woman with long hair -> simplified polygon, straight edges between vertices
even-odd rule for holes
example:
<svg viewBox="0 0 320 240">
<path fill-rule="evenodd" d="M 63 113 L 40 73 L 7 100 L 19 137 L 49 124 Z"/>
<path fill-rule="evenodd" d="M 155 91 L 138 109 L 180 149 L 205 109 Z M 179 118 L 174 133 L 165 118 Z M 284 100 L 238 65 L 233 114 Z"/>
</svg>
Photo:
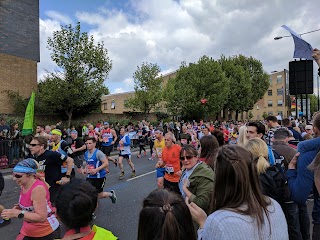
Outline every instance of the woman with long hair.
<svg viewBox="0 0 320 240">
<path fill-rule="evenodd" d="M 268 160 L 268 155 L 269 155 L 268 151 L 268 147 L 266 143 L 261 139 L 257 138 L 253 138 L 246 142 L 246 143 L 243 147 L 249 151 L 253 156 L 256 160 L 256 163 L 257 171 L 259 175 L 265 173 L 266 171 L 270 166 L 270 164 Z"/>
<path fill-rule="evenodd" d="M 152 192 L 143 200 L 143 207 L 140 213 L 138 231 L 138 240 L 167 240 L 171 239 L 178 240 L 196 240 L 196 234 L 193 225 L 191 214 L 183 199 L 175 193 L 164 189 L 160 189 Z"/>
<path fill-rule="evenodd" d="M 23 220 L 23 224 L 19 234 L 16 239 L 19 240 L 33 239 L 50 240 L 54 238 L 53 233 L 59 226 L 59 223 L 55 215 L 50 202 L 50 196 L 48 188 L 45 182 L 44 182 L 37 177 L 36 173 L 38 166 L 37 162 L 33 159 L 29 158 L 18 163 L 13 170 L 13 178 L 21 188 L 19 203 L 11 209 L 6 209 L 2 211 L 1 216 L 5 219 L 18 218 Z"/>
<path fill-rule="evenodd" d="M 239 239 L 255 239 L 284 240 L 288 239 L 287 224 L 284 215 L 280 206 L 275 200 L 263 195 L 260 190 L 258 175 L 252 154 L 242 147 L 235 145 L 227 145 L 219 148 L 215 164 L 215 175 L 214 189 L 211 201 L 211 208 L 213 213 L 207 217 L 204 211 L 195 204 L 186 199 L 189 208 L 194 218 L 198 223 L 200 227 L 198 231 L 198 239 L 209 240 L 214 239 L 227 240 L 231 239 L 235 240 Z"/>
<path fill-rule="evenodd" d="M 247 135 L 247 127 L 245 126 L 241 126 L 239 129 L 239 133 L 237 141 L 237 144 L 240 146 L 244 146 L 248 140 Z"/>
</svg>

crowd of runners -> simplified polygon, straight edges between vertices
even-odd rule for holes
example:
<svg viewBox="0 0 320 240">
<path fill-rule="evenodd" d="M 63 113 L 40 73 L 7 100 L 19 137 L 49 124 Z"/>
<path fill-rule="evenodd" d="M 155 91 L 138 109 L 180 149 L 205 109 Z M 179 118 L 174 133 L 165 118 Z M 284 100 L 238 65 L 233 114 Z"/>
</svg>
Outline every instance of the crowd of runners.
<svg viewBox="0 0 320 240">
<path fill-rule="evenodd" d="M 99 198 L 109 198 L 113 204 L 118 200 L 114 191 L 104 192 L 106 177 L 109 171 L 109 161 L 119 168 L 119 181 L 125 177 L 123 159 L 127 161 L 131 169 L 131 178 L 136 177 L 136 170 L 132 160 L 132 147 L 139 147 L 137 158 L 146 158 L 150 161 L 155 161 L 157 188 L 144 199 L 139 219 L 138 240 L 167 239 L 179 240 L 212 239 L 264 239 L 285 240 L 320 239 L 320 112 L 316 112 L 310 122 L 302 119 L 279 119 L 275 116 L 268 116 L 262 121 L 179 121 L 166 123 L 160 122 L 154 126 L 144 120 L 122 126 L 104 121 L 94 125 L 84 122 L 79 130 L 73 127 L 65 130 L 60 122 L 54 126 L 37 126 L 35 136 L 29 136 L 24 139 L 24 149 L 25 159 L 17 163 L 13 170 L 13 178 L 21 188 L 19 203 L 9 209 L 1 209 L 1 217 L 0 228 L 9 225 L 12 218 L 23 219 L 22 227 L 16 239 L 53 239 L 59 235 L 59 219 L 67 228 L 66 234 L 57 237 L 64 239 L 118 239 L 111 232 L 95 225 L 91 228 Z M 313 229 L 311 234 L 307 202 L 309 198 L 313 201 L 312 221 Z M 320 50 L 315 50 L 315 59 L 320 63 Z M 77 178 L 77 174 L 86 174 L 86 181 Z M 0 181 L 0 193 L 3 189 L 3 181 Z M 111 157 L 112 151 L 117 153 L 115 157 Z"/>
</svg>

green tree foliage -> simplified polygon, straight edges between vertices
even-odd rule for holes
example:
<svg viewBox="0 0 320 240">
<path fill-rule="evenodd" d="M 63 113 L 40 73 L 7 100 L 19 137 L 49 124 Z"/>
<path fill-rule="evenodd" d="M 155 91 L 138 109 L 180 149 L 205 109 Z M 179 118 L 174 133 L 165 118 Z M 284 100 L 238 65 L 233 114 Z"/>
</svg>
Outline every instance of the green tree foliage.
<svg viewBox="0 0 320 240">
<path fill-rule="evenodd" d="M 25 112 L 26 108 L 27 105 L 29 100 L 28 99 L 24 99 L 18 92 L 11 90 L 10 90 L 5 91 L 5 92 L 10 100 L 11 104 L 13 105 L 14 109 L 13 113 L 16 115 L 23 116 Z"/>
<path fill-rule="evenodd" d="M 69 126 L 73 116 L 82 115 L 87 114 L 100 107 L 101 103 L 101 96 L 109 92 L 104 83 L 112 67 L 112 63 L 108 56 L 108 52 L 103 43 L 95 43 L 93 37 L 88 35 L 86 32 L 82 32 L 79 21 L 75 27 L 71 25 L 61 26 L 61 30 L 53 32 L 53 38 L 48 38 L 48 49 L 51 50 L 51 58 L 59 66 L 59 71 L 52 73 L 48 73 L 44 80 L 39 85 L 39 97 L 42 101 L 42 104 L 46 106 L 54 112 L 67 116 Z"/>
<path fill-rule="evenodd" d="M 140 66 L 139 65 L 133 75 L 134 83 L 134 87 L 135 93 L 133 97 L 129 99 L 125 104 L 126 108 L 130 108 L 135 111 L 143 112 L 145 115 L 146 120 L 151 110 L 156 108 L 158 104 L 162 101 L 162 90 L 163 78 L 158 76 L 161 71 L 160 67 L 156 64 L 145 62 Z"/>
<path fill-rule="evenodd" d="M 182 63 L 175 79 L 170 79 L 165 89 L 164 94 L 168 110 L 174 115 L 179 115 L 189 119 L 197 119 L 204 118 L 217 113 L 223 108 L 228 98 L 229 79 L 225 75 L 221 67 L 220 63 L 209 57 L 203 55 L 197 63 L 188 66 L 184 63 Z M 200 101 L 202 99 L 207 99 L 207 103 L 203 106 Z"/>
<path fill-rule="evenodd" d="M 308 95 L 308 99 L 309 97 L 308 101 L 310 101 L 310 113 L 312 114 L 318 111 L 318 97 L 314 94 L 310 94 L 312 95 Z"/>
<path fill-rule="evenodd" d="M 250 57 L 246 57 L 242 55 L 238 55 L 240 56 L 233 57 L 233 59 L 236 65 L 239 65 L 243 67 L 245 71 L 249 73 L 250 77 L 252 93 L 252 103 L 251 107 L 247 110 L 251 109 L 257 101 L 263 97 L 269 86 L 269 78 L 268 74 L 264 72 L 261 62 L 251 56 Z"/>
<path fill-rule="evenodd" d="M 228 110 L 236 112 L 236 120 L 238 120 L 238 114 L 244 111 L 251 109 L 254 103 L 252 100 L 253 97 L 252 84 L 249 71 L 246 71 L 244 67 L 236 64 L 237 60 L 233 57 L 226 58 L 222 55 L 219 61 L 221 64 L 222 68 L 226 75 L 229 79 L 229 91 L 228 98 L 227 102 L 225 106 Z"/>
</svg>

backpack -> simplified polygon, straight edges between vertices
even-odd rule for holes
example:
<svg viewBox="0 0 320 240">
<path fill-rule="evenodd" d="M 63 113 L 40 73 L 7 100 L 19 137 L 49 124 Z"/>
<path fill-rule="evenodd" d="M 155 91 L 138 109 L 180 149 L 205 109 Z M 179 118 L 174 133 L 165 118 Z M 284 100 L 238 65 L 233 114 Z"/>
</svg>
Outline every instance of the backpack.
<svg viewBox="0 0 320 240">
<path fill-rule="evenodd" d="M 263 194 L 264 194 L 274 199 L 280 204 L 291 201 L 290 196 L 290 191 L 288 186 L 287 179 L 285 172 L 284 161 L 285 161 L 284 157 L 276 153 L 274 149 L 272 149 L 275 159 L 275 164 L 271 166 L 267 169 L 265 173 L 261 174 L 260 175 L 260 182 L 262 189 Z"/>
</svg>

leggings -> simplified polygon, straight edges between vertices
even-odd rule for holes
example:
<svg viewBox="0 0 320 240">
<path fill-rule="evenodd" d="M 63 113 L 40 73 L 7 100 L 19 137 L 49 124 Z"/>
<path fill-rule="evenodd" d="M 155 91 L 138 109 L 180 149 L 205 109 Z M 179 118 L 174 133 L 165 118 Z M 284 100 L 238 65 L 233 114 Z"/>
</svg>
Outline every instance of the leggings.
<svg viewBox="0 0 320 240">
<path fill-rule="evenodd" d="M 145 153 L 146 151 L 144 147 L 144 145 L 139 145 L 140 148 L 139 151 L 140 156 L 143 149 Z"/>
<path fill-rule="evenodd" d="M 150 140 L 149 144 L 150 146 L 150 151 L 151 157 L 153 153 L 154 141 Z"/>
</svg>

